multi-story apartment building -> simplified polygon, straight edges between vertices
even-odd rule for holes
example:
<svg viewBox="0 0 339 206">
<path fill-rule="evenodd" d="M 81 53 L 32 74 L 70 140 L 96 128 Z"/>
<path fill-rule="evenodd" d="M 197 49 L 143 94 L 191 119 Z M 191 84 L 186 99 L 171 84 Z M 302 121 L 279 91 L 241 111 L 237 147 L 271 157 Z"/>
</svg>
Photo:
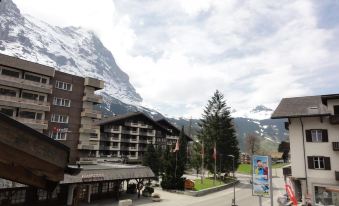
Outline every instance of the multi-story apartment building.
<svg viewBox="0 0 339 206">
<path fill-rule="evenodd" d="M 339 94 L 331 95 L 313 96 L 290 98 L 284 98 L 274 112 L 271 118 L 276 119 L 280 118 L 287 119 L 286 126 L 289 130 L 290 140 L 291 164 L 291 179 L 294 184 L 295 194 L 305 204 L 306 201 L 312 201 L 314 205 L 339 205 Z"/>
<path fill-rule="evenodd" d="M 102 89 L 104 85 L 103 81 L 91 78 L 84 78 L 54 70 L 54 68 L 34 63 L 13 57 L 0 54 L 0 112 L 4 113 L 11 117 L 64 144 L 70 148 L 70 164 L 81 163 L 94 163 L 99 154 L 99 144 L 100 134 L 99 127 L 92 125 L 93 121 L 101 118 L 101 113 L 93 109 L 93 105 L 102 102 L 102 97 L 94 94 L 96 90 Z"/>
<path fill-rule="evenodd" d="M 163 127 L 167 129 L 170 133 L 167 133 L 166 138 L 166 144 L 169 145 L 174 145 L 176 143 L 180 136 L 181 131 L 180 130 L 180 129 L 175 126 L 167 120 L 164 118 L 157 120 L 157 124 L 158 123 Z M 192 141 L 192 138 L 188 135 L 186 133 L 184 134 L 188 141 Z"/>
<path fill-rule="evenodd" d="M 48 96 L 52 94 L 52 86 L 50 82 L 53 77 L 55 72 L 53 68 L 41 65 L 26 61 L 23 61 L 16 58 L 4 55 L 0 55 L 0 111 L 25 124 L 41 132 L 47 129 L 48 125 L 46 118 L 46 114 L 50 111 L 50 104 L 48 101 Z"/>
<path fill-rule="evenodd" d="M 147 144 L 152 144 L 157 146 L 161 145 L 166 148 L 166 136 L 169 132 L 164 128 L 152 119 L 146 115 L 140 112 L 135 112 L 124 115 L 114 116 L 106 118 L 101 120 L 96 123 L 101 128 L 100 151 L 100 159 L 108 161 L 117 158 L 126 158 L 127 161 L 132 162 L 140 162 L 146 150 Z"/>
</svg>

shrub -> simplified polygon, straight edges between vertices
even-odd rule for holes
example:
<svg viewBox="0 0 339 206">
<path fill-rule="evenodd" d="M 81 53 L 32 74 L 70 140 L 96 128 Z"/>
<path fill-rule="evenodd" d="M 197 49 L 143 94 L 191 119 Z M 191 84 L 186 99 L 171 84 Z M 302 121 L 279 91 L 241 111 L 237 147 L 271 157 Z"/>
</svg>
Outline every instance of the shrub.
<svg viewBox="0 0 339 206">
<path fill-rule="evenodd" d="M 161 183 L 161 187 L 164 189 L 171 190 L 184 190 L 184 185 L 186 178 L 164 178 Z"/>
</svg>

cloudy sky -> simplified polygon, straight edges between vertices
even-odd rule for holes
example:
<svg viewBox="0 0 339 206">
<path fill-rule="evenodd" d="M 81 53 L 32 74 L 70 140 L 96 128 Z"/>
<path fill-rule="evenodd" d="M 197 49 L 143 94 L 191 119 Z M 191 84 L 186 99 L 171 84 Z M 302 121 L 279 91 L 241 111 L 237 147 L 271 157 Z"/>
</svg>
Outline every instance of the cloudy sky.
<svg viewBox="0 0 339 206">
<path fill-rule="evenodd" d="M 82 0 L 60 0 L 56 1 L 36 0 L 14 0 L 22 11 L 57 26 L 81 26 L 96 32 L 104 43 L 112 52 L 118 64 L 130 77 L 131 82 L 144 99 L 143 103 L 157 109 L 164 114 L 171 116 L 199 117 L 205 104 L 216 89 L 223 92 L 229 105 L 240 113 L 247 111 L 259 104 L 274 108 L 283 97 L 332 93 L 339 93 L 339 0 L 310 1 L 302 0 L 185 0 L 102 0 L 98 1 Z"/>
</svg>

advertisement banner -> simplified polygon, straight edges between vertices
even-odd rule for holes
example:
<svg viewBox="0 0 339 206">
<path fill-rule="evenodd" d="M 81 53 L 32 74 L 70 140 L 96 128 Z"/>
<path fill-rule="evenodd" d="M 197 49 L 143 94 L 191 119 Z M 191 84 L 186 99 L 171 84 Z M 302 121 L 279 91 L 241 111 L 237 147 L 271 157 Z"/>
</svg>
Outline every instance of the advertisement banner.
<svg viewBox="0 0 339 206">
<path fill-rule="evenodd" d="M 271 186 L 271 179 L 270 181 L 271 176 L 270 171 L 271 173 L 271 165 L 270 158 L 267 156 L 263 156 L 253 155 L 252 158 L 252 195 L 255 196 L 259 196 L 263 197 L 270 198 Z"/>
</svg>

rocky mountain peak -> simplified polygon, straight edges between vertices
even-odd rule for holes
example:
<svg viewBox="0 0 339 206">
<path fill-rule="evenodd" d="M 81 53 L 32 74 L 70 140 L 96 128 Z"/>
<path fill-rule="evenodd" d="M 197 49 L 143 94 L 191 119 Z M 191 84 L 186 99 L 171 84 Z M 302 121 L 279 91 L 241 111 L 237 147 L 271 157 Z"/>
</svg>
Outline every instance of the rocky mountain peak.
<svg viewBox="0 0 339 206">
<path fill-rule="evenodd" d="M 10 0 L 2 0 L 0 4 L 0 52 L 2 53 L 53 67 L 61 71 L 81 76 L 87 76 L 105 80 L 105 89 L 101 92 L 108 95 L 105 96 L 115 98 L 127 104 L 139 105 L 142 100 L 141 96 L 139 95 L 129 81 L 128 75 L 122 71 L 116 63 L 112 54 L 103 44 L 94 32 L 78 27 L 57 27 L 49 24 L 29 15 L 22 15 L 16 5 Z M 112 101 L 109 97 L 107 101 Z"/>
</svg>

